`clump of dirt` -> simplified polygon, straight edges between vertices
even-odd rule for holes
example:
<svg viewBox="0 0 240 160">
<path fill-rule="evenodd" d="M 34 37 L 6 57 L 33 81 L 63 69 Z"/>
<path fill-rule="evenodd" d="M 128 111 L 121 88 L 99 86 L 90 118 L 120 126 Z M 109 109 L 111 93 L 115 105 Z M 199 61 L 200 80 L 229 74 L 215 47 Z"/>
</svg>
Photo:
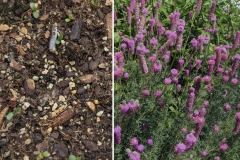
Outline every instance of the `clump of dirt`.
<svg viewBox="0 0 240 160">
<path fill-rule="evenodd" d="M 108 160 L 112 159 L 112 75 L 111 70 L 112 52 L 111 19 L 112 7 L 111 1 L 99 0 L 95 0 L 94 4 L 87 0 L 53 0 L 49 1 L 45 0 L 32 0 L 31 2 L 38 4 L 39 18 L 34 18 L 32 9 L 30 7 L 30 1 L 26 0 L 19 1 L 13 0 L 0 0 L 0 109 L 0 113 L 7 107 L 8 111 L 4 117 L 2 125 L 0 127 L 0 159 L 37 159 L 42 152 L 47 152 L 51 154 L 45 159 L 67 159 L 71 155 L 82 158 L 82 160 L 97 159 Z M 49 42 L 52 37 L 52 30 L 53 26 L 57 26 L 57 36 L 63 35 L 63 39 L 58 41 L 61 43 L 55 45 L 55 50 L 49 50 Z M 74 17 L 68 22 L 64 21 L 71 13 Z M 14 114 L 12 118 L 5 118 L 10 113 Z M 16 108 L 21 109 L 20 113 L 16 113 Z"/>
</svg>

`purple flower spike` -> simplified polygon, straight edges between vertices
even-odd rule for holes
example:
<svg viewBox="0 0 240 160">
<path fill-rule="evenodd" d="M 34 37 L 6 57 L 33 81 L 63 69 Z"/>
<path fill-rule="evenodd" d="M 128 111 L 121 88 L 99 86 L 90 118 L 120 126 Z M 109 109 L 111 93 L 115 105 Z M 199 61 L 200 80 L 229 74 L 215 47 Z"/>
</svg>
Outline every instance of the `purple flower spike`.
<svg viewBox="0 0 240 160">
<path fill-rule="evenodd" d="M 180 71 L 181 71 L 182 68 L 184 64 L 184 60 L 183 59 L 179 59 L 178 62 L 178 66 L 177 70 Z"/>
<path fill-rule="evenodd" d="M 208 18 L 209 18 L 210 21 L 213 16 L 214 12 L 216 8 L 216 1 L 213 1 L 211 7 Z"/>
<path fill-rule="evenodd" d="M 125 79 L 129 79 L 129 74 L 128 73 L 124 73 L 123 78 Z"/>
<path fill-rule="evenodd" d="M 154 50 L 156 47 L 156 45 L 158 41 L 156 38 L 152 38 L 150 41 L 150 44 Z"/>
<path fill-rule="evenodd" d="M 139 139 L 138 141 L 137 137 L 133 137 L 130 142 L 133 147 L 137 147 L 139 143 Z"/>
<path fill-rule="evenodd" d="M 143 90 L 142 93 L 142 97 L 144 98 L 150 95 L 150 90 Z"/>
<path fill-rule="evenodd" d="M 205 157 L 209 154 L 208 153 L 205 149 L 202 153 L 201 151 L 201 156 L 204 157 Z"/>
<path fill-rule="evenodd" d="M 238 133 L 240 129 L 240 112 L 237 112 L 235 116 L 236 116 L 236 120 L 234 130 L 233 128 L 233 133 L 234 135 L 238 134 Z"/>
<path fill-rule="evenodd" d="M 198 117 L 199 113 L 199 111 L 198 110 L 194 110 L 193 115 L 194 117 Z"/>
<path fill-rule="evenodd" d="M 138 42 L 142 42 L 142 41 L 144 37 L 144 36 L 141 32 L 137 34 L 136 35 L 135 41 Z"/>
<path fill-rule="evenodd" d="M 206 74 L 203 78 L 205 84 L 208 85 L 210 83 L 211 79 L 211 77 L 207 75 Z"/>
<path fill-rule="evenodd" d="M 233 85 L 237 85 L 238 83 L 238 79 L 234 78 L 231 80 L 231 82 Z"/>
<path fill-rule="evenodd" d="M 172 81 L 174 84 L 178 84 L 178 78 L 176 77 L 175 76 L 172 80 Z"/>
<path fill-rule="evenodd" d="M 189 87 L 188 92 L 188 93 L 192 93 L 193 92 L 194 93 L 195 92 L 195 88 L 193 87 Z"/>
<path fill-rule="evenodd" d="M 132 17 L 131 12 L 131 8 L 129 7 L 127 7 L 127 22 L 130 26 Z"/>
<path fill-rule="evenodd" d="M 212 84 L 208 84 L 207 92 L 209 93 L 212 92 L 213 89 L 213 85 Z"/>
<path fill-rule="evenodd" d="M 186 149 L 186 145 L 183 143 L 179 143 L 175 146 L 174 151 L 174 152 L 178 155 L 184 154 L 183 153 Z"/>
<path fill-rule="evenodd" d="M 220 127 L 216 125 L 214 127 L 214 132 L 217 133 L 220 131 Z"/>
<path fill-rule="evenodd" d="M 143 152 L 144 148 L 144 145 L 143 144 L 139 144 L 136 148 L 136 149 L 139 153 Z"/>
<path fill-rule="evenodd" d="M 159 99 L 158 102 L 159 107 L 162 109 L 164 107 L 165 103 L 164 99 Z"/>
<path fill-rule="evenodd" d="M 201 62 L 202 64 L 202 60 L 198 59 L 196 61 L 196 68 L 199 69 L 202 67 Z"/>
<path fill-rule="evenodd" d="M 240 37 L 240 31 L 237 31 L 236 35 L 235 36 L 235 37 L 232 48 L 234 49 L 238 48 Z"/>
<path fill-rule="evenodd" d="M 186 109 L 188 112 L 192 109 L 194 103 L 195 95 L 192 91 L 189 95 L 187 102 Z"/>
<path fill-rule="evenodd" d="M 224 111 L 227 112 L 231 109 L 231 108 L 230 104 L 226 103 L 225 105 L 224 103 Z"/>
<path fill-rule="evenodd" d="M 141 154 L 138 152 L 135 151 L 128 154 L 128 155 L 131 160 L 140 160 L 141 158 Z"/>
<path fill-rule="evenodd" d="M 127 47 L 127 46 L 124 42 L 122 45 L 121 43 L 121 48 L 122 52 L 126 52 L 125 51 Z"/>
<path fill-rule="evenodd" d="M 187 69 L 186 71 L 185 69 L 185 76 L 188 77 L 190 73 L 191 72 Z"/>
<path fill-rule="evenodd" d="M 169 72 L 171 72 L 171 76 L 174 77 L 176 77 L 178 73 L 178 70 L 174 69 L 173 69 Z"/>
<path fill-rule="evenodd" d="M 193 148 L 193 147 L 196 143 L 197 142 L 197 138 L 191 133 L 187 135 L 186 136 L 186 144 L 185 142 L 186 146 L 186 150 L 184 151 L 188 151 Z"/>
<path fill-rule="evenodd" d="M 224 69 L 222 68 L 218 68 L 217 71 L 217 76 L 220 76 L 224 71 Z"/>
<path fill-rule="evenodd" d="M 155 98 L 161 97 L 162 93 L 162 91 L 157 90 L 154 94 Z"/>
<path fill-rule="evenodd" d="M 181 130 L 182 134 L 186 134 L 187 133 L 187 129 L 185 128 L 184 128 Z"/>
<path fill-rule="evenodd" d="M 224 152 L 228 149 L 228 145 L 225 143 L 223 144 L 221 144 L 220 147 L 220 151 Z"/>
<path fill-rule="evenodd" d="M 200 112 L 199 116 L 204 117 L 206 114 L 206 109 L 207 108 L 203 107 Z"/>
<path fill-rule="evenodd" d="M 147 142 L 148 145 L 151 146 L 153 145 L 153 140 L 152 139 L 148 139 Z"/>
<path fill-rule="evenodd" d="M 164 82 L 166 85 L 170 85 L 172 81 L 170 78 L 166 78 L 165 77 Z"/>
<path fill-rule="evenodd" d="M 144 131 L 147 131 L 148 129 L 148 125 L 145 121 L 142 125 Z"/>
<path fill-rule="evenodd" d="M 223 80 L 224 82 L 228 82 L 229 80 L 229 76 L 223 76 Z"/>
<path fill-rule="evenodd" d="M 114 129 L 114 138 L 115 142 L 114 140 L 115 144 L 119 144 L 118 145 L 121 143 L 121 127 L 120 126 L 116 126 Z"/>
<path fill-rule="evenodd" d="M 197 13 L 199 13 L 201 9 L 202 4 L 202 0 L 198 0 L 195 11 Z"/>
<path fill-rule="evenodd" d="M 154 63 L 153 68 L 153 73 L 156 74 L 162 70 L 162 66 L 159 60 L 158 62 Z"/>
<path fill-rule="evenodd" d="M 152 63 L 156 62 L 156 54 L 153 54 L 150 58 L 149 56 L 149 61 Z"/>
<path fill-rule="evenodd" d="M 219 156 L 217 156 L 213 158 L 215 159 L 213 160 L 221 160 Z"/>
<path fill-rule="evenodd" d="M 179 83 L 176 87 L 176 91 L 179 92 L 181 91 L 182 87 Z"/>
<path fill-rule="evenodd" d="M 194 50 L 196 50 L 198 45 L 198 42 L 195 38 L 191 40 L 191 44 Z"/>
<path fill-rule="evenodd" d="M 117 23 L 118 19 L 117 18 L 117 14 L 115 10 L 114 13 L 114 23 Z"/>
</svg>

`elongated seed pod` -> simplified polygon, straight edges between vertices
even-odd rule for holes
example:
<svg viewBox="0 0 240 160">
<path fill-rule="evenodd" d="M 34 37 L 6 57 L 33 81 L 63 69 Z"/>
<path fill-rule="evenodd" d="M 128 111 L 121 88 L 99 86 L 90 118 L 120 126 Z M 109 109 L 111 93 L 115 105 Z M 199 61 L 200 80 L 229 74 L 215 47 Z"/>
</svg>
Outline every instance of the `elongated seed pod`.
<svg viewBox="0 0 240 160">
<path fill-rule="evenodd" d="M 49 124 L 50 127 L 55 127 L 64 123 L 71 119 L 75 114 L 75 108 L 70 108 L 66 110 L 60 114 L 60 115 L 53 119 L 51 121 Z"/>
<path fill-rule="evenodd" d="M 1 128 L 4 118 L 6 115 L 9 109 L 9 106 L 6 106 L 0 113 L 0 128 Z"/>
<path fill-rule="evenodd" d="M 57 26 L 53 26 L 52 28 L 50 40 L 49 44 L 49 48 L 50 52 L 55 52 L 56 50 L 56 46 L 57 32 Z"/>
</svg>

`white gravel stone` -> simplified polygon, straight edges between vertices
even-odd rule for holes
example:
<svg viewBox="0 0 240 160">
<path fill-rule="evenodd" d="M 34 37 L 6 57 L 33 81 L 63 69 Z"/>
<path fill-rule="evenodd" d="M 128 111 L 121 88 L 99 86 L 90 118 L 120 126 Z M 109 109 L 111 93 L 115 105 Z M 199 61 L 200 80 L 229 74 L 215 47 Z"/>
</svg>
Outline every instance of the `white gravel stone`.
<svg viewBox="0 0 240 160">
<path fill-rule="evenodd" d="M 72 66 L 75 65 L 75 61 L 71 61 L 68 63 Z"/>
<path fill-rule="evenodd" d="M 59 101 L 64 102 L 66 101 L 64 96 L 60 95 L 59 97 Z"/>
<path fill-rule="evenodd" d="M 54 105 L 52 107 L 52 111 L 56 110 L 56 109 L 58 106 L 57 102 L 56 104 L 55 102 Z"/>
<path fill-rule="evenodd" d="M 71 91 L 75 86 L 75 83 L 73 82 L 69 82 L 69 87 Z"/>
<path fill-rule="evenodd" d="M 41 111 L 44 109 L 40 106 L 37 106 L 37 108 L 40 112 Z"/>
<path fill-rule="evenodd" d="M 99 111 L 96 115 L 96 116 L 101 117 L 104 112 L 105 111 Z"/>
</svg>

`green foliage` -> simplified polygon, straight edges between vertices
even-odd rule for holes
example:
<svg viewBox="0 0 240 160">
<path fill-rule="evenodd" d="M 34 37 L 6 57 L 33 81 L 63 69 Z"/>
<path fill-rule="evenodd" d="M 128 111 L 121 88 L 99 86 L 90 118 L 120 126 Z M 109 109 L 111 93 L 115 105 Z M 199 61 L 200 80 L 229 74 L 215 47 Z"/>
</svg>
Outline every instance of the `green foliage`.
<svg viewBox="0 0 240 160">
<path fill-rule="evenodd" d="M 16 107 L 18 108 L 14 108 L 13 112 L 9 112 L 6 117 L 8 119 L 6 120 L 11 120 L 13 116 L 21 113 L 21 107 Z"/>
<path fill-rule="evenodd" d="M 70 22 L 72 20 L 73 16 L 74 15 L 70 14 L 69 13 L 68 18 L 65 19 L 66 22 Z"/>
<path fill-rule="evenodd" d="M 189 119 L 189 113 L 186 112 L 186 105 L 189 93 L 188 88 L 194 85 L 194 78 L 197 76 L 203 77 L 208 74 L 208 67 L 207 62 L 210 56 L 217 53 L 213 50 L 216 46 L 229 44 L 233 44 L 234 35 L 240 28 L 238 23 L 240 20 L 239 13 L 239 9 L 229 1 L 217 1 L 217 6 L 214 14 L 217 18 L 216 28 L 220 31 L 215 35 L 211 34 L 205 31 L 206 26 L 213 26 L 208 17 L 212 1 L 210 0 L 203 1 L 200 13 L 194 13 L 192 17 L 189 17 L 189 12 L 195 9 L 197 1 L 187 0 L 183 2 L 178 1 L 163 1 L 158 13 L 159 21 L 167 31 L 170 25 L 169 14 L 177 10 L 181 13 L 181 19 L 185 19 L 186 24 L 183 36 L 183 45 L 181 50 L 177 51 L 174 46 L 170 49 L 171 53 L 171 57 L 169 63 L 164 63 L 162 56 L 157 56 L 163 66 L 162 71 L 155 75 L 151 74 L 151 64 L 148 60 L 153 53 L 157 54 L 159 49 L 166 41 L 166 35 L 158 42 L 157 49 L 153 49 L 149 44 L 150 39 L 157 36 L 156 26 L 153 35 L 147 34 L 143 39 L 148 41 L 146 48 L 150 50 L 149 54 L 145 56 L 149 72 L 146 76 L 142 74 L 135 45 L 135 55 L 130 55 L 128 48 L 124 53 L 124 73 L 129 73 L 130 78 L 126 80 L 122 78 L 114 83 L 114 107 L 114 120 L 115 126 L 121 126 L 122 130 L 121 144 L 114 147 L 115 156 L 114 159 L 121 160 L 129 159 L 125 149 L 130 148 L 133 152 L 135 149 L 129 143 L 132 137 L 137 137 L 140 143 L 146 147 L 141 155 L 141 160 L 174 159 L 188 160 L 192 154 L 194 160 L 198 160 L 203 159 L 200 154 L 203 150 L 207 150 L 209 155 L 204 159 L 214 159 L 215 156 L 219 156 L 223 159 L 235 160 L 239 159 L 239 149 L 240 135 L 231 134 L 236 121 L 234 114 L 240 111 L 237 107 L 240 102 L 239 94 L 240 86 L 231 84 L 231 82 L 223 83 L 223 75 L 217 76 L 215 71 L 211 78 L 211 83 L 214 87 L 211 93 L 207 93 L 207 86 L 201 81 L 201 89 L 194 101 L 193 110 L 200 110 L 204 101 L 209 101 L 210 105 L 206 109 L 205 122 L 197 143 L 193 149 L 178 157 L 174 152 L 174 148 L 178 142 L 185 142 L 185 135 L 181 133 L 181 128 L 187 128 L 187 134 L 195 129 L 196 123 Z M 118 53 L 121 49 L 122 38 L 118 35 L 118 31 L 121 31 L 123 36 L 130 39 L 134 39 L 138 31 L 134 19 L 134 13 L 132 13 L 132 21 L 131 25 L 126 23 L 127 18 L 126 9 L 129 5 L 130 1 L 120 0 L 114 3 L 114 8 L 117 13 L 118 20 L 114 27 L 114 51 Z M 166 77 L 170 77 L 170 70 L 177 67 L 178 59 L 184 59 L 185 63 L 183 69 L 178 76 L 179 82 L 182 86 L 181 92 L 176 92 L 176 84 L 166 85 L 163 82 Z M 132 99 L 139 100 L 141 108 L 129 116 L 122 119 L 121 111 L 119 106 L 124 100 L 128 102 Z M 200 35 L 210 35 L 210 43 L 205 46 L 202 55 L 192 49 L 190 42 L 193 38 L 197 38 Z M 228 59 L 221 62 L 221 67 L 225 70 L 233 67 L 232 56 L 239 53 L 239 49 L 234 50 L 232 49 L 228 51 Z M 159 100 L 153 95 L 156 90 L 164 91 L 161 99 L 165 99 L 165 104 L 164 108 L 160 109 L 157 102 Z M 156 0 L 150 2 L 146 1 L 146 7 L 149 12 L 146 21 L 153 16 L 153 10 Z M 220 142 L 223 138 L 227 138 L 227 144 L 229 148 L 226 152 L 222 153 L 219 149 Z M 189 77 L 184 76 L 184 71 L 190 64 L 194 67 Z M 195 67 L 195 59 L 202 59 L 202 68 L 198 70 Z M 151 90 L 150 96 L 143 98 L 140 93 L 145 89 Z M 230 111 L 224 112 L 224 103 L 229 103 L 232 107 Z M 220 131 L 217 135 L 213 130 L 214 125 L 220 126 Z M 154 142 L 153 146 L 147 146 L 147 139 L 152 138 Z M 148 131 L 142 130 L 142 125 L 145 121 L 148 125 Z M 223 97 L 223 90 L 228 90 L 227 96 Z M 228 5 L 230 8 L 230 14 L 225 11 Z M 123 4 L 123 9 L 119 8 L 120 4 Z M 149 24 L 145 23 L 145 30 Z M 236 73 L 240 75 L 239 68 Z M 230 75 L 230 82 L 232 76 Z"/>
<path fill-rule="evenodd" d="M 91 4 L 96 7 L 100 7 L 100 3 L 95 0 L 91 0 Z"/>
<path fill-rule="evenodd" d="M 63 35 L 61 34 L 59 34 L 56 41 L 56 44 L 60 44 L 61 40 L 63 39 Z"/>
<path fill-rule="evenodd" d="M 81 157 L 77 157 L 73 155 L 70 155 L 69 158 L 69 160 L 81 160 Z"/>
<path fill-rule="evenodd" d="M 39 15 L 38 4 L 36 3 L 30 2 L 30 8 L 32 9 L 33 13 L 33 17 L 37 19 L 38 17 L 39 19 Z"/>
<path fill-rule="evenodd" d="M 41 160 L 45 158 L 52 156 L 51 155 L 49 152 L 45 151 L 44 152 L 40 152 L 40 153 L 37 158 L 37 160 Z"/>
</svg>

